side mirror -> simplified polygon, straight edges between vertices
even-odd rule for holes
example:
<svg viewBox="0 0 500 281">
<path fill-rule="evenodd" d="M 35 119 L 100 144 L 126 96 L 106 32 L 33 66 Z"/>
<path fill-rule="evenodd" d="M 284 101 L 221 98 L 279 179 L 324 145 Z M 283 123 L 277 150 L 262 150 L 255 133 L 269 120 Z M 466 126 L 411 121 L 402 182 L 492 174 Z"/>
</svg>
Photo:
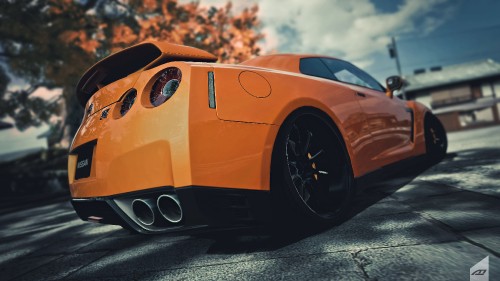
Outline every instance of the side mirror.
<svg viewBox="0 0 500 281">
<path fill-rule="evenodd" d="M 403 85 L 403 80 L 401 77 L 397 76 L 391 76 L 386 79 L 386 95 L 391 98 L 393 98 L 393 95 L 394 91 L 401 89 Z"/>
</svg>

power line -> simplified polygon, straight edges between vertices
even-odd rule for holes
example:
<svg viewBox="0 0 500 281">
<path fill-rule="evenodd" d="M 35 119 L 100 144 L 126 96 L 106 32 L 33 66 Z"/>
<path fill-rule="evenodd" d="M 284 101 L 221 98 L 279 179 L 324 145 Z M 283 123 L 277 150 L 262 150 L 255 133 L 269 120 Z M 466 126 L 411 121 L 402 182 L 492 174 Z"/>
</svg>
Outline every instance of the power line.
<svg viewBox="0 0 500 281">
<path fill-rule="evenodd" d="M 399 44 L 399 42 L 404 43 L 408 41 L 425 41 L 429 40 L 430 41 L 463 34 L 475 32 L 475 34 L 478 34 L 477 31 L 484 31 L 492 29 L 500 29 L 500 24 L 494 24 L 496 25 L 491 25 L 487 26 L 468 29 L 464 30 L 460 30 L 448 32 L 442 32 L 434 34 L 429 35 L 425 35 L 425 37 L 405 37 L 405 35 L 402 35 L 402 37 L 398 37 L 397 40 Z"/>
<path fill-rule="evenodd" d="M 437 65 L 441 64 L 445 62 L 449 62 L 467 59 L 470 58 L 475 58 L 479 59 L 482 58 L 486 59 L 500 56 L 498 53 L 493 54 L 493 51 L 489 52 L 471 52 L 464 54 L 453 56 L 442 57 L 437 59 L 422 60 L 415 62 L 405 63 L 403 59 L 402 66 L 404 70 L 421 68 L 432 65 Z M 371 68 L 370 71 L 371 73 L 393 70 L 396 72 L 395 66 L 388 66 L 386 67 Z M 484 55 L 486 54 L 492 54 L 492 55 Z"/>
<path fill-rule="evenodd" d="M 438 61 L 442 61 L 458 59 L 478 56 L 480 55 L 484 57 L 489 57 L 498 56 L 500 55 L 498 52 L 494 52 L 493 50 L 488 51 L 474 50 L 474 51 L 462 53 L 458 53 L 454 55 L 450 56 L 442 56 L 435 59 L 422 60 L 416 61 L 403 62 L 403 66 L 408 65 L 416 66 L 425 64 Z"/>
<path fill-rule="evenodd" d="M 487 48 L 482 50 L 475 49 L 471 52 L 466 52 L 456 53 L 452 56 L 439 57 L 434 59 L 423 60 L 415 61 L 411 61 L 405 62 L 403 57 L 403 61 L 402 66 L 406 69 L 415 69 L 421 67 L 427 66 L 431 64 L 441 64 L 444 62 L 448 62 L 460 60 L 464 60 L 466 58 L 487 58 L 498 57 L 499 55 L 498 51 L 499 47 L 497 44 L 493 45 L 489 45 L 483 44 L 482 47 L 487 46 Z M 500 29 L 500 24 L 495 24 L 493 25 L 473 28 L 465 30 L 459 30 L 459 31 L 436 34 L 432 35 L 428 35 L 425 37 L 404 38 L 398 40 L 398 43 L 402 42 L 410 43 L 408 42 L 423 41 L 435 41 L 456 35 L 474 32 L 481 31 L 485 31 L 491 29 Z M 386 71 L 394 68 L 390 67 L 386 67 L 375 69 L 375 71 Z M 437 48 L 443 50 L 443 48 Z"/>
</svg>

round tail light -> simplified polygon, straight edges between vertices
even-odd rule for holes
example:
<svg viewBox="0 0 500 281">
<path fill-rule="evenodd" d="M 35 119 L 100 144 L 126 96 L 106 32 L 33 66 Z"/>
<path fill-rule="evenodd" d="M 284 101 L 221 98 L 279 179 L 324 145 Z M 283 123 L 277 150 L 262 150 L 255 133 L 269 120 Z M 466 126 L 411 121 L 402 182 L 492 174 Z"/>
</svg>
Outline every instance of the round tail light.
<svg viewBox="0 0 500 281">
<path fill-rule="evenodd" d="M 124 116 L 130 109 L 134 103 L 137 95 L 137 91 L 135 89 L 131 89 L 126 92 L 124 97 L 120 108 L 120 112 L 121 116 Z"/>
<path fill-rule="evenodd" d="M 181 81 L 182 75 L 181 70 L 175 67 L 170 67 L 165 69 L 157 80 L 154 84 L 151 91 L 150 96 L 150 101 L 153 106 L 158 106 L 162 104 L 170 98 L 176 91 Z"/>
</svg>

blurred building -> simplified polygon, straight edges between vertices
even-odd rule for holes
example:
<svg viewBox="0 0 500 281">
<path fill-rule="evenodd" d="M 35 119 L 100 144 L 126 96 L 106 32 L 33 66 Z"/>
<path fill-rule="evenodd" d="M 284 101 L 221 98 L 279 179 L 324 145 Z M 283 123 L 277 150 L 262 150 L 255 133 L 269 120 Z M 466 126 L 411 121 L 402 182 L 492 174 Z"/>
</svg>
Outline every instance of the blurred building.
<svg viewBox="0 0 500 281">
<path fill-rule="evenodd" d="M 442 67 L 433 67 L 428 70 L 424 69 L 415 70 L 414 74 L 406 77 L 407 85 L 405 88 L 407 99 L 416 100 L 424 104 L 432 109 L 433 113 L 437 115 L 444 125 L 447 131 L 456 131 L 464 129 L 500 124 L 500 64 L 492 60 L 487 60 L 477 61 L 461 64 Z"/>
</svg>

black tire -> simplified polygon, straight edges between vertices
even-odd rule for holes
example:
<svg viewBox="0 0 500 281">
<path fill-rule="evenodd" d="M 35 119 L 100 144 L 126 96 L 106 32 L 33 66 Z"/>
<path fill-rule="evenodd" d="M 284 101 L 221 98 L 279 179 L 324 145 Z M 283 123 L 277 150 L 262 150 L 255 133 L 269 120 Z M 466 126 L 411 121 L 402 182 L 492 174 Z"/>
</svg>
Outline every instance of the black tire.
<svg viewBox="0 0 500 281">
<path fill-rule="evenodd" d="M 296 226 L 305 224 L 315 227 L 322 227 L 331 225 L 342 219 L 347 212 L 353 191 L 353 174 L 349 158 L 342 137 L 327 115 L 314 109 L 302 109 L 291 114 L 286 120 L 280 129 L 274 145 L 271 174 L 271 192 L 275 209 L 274 214 L 279 226 L 286 225 Z"/>
<path fill-rule="evenodd" d="M 425 117 L 425 123 L 424 121 L 425 131 L 426 153 L 430 160 L 440 162 L 446 155 L 448 142 L 446 132 L 443 125 L 437 117 L 431 113 L 427 113 Z"/>
</svg>

